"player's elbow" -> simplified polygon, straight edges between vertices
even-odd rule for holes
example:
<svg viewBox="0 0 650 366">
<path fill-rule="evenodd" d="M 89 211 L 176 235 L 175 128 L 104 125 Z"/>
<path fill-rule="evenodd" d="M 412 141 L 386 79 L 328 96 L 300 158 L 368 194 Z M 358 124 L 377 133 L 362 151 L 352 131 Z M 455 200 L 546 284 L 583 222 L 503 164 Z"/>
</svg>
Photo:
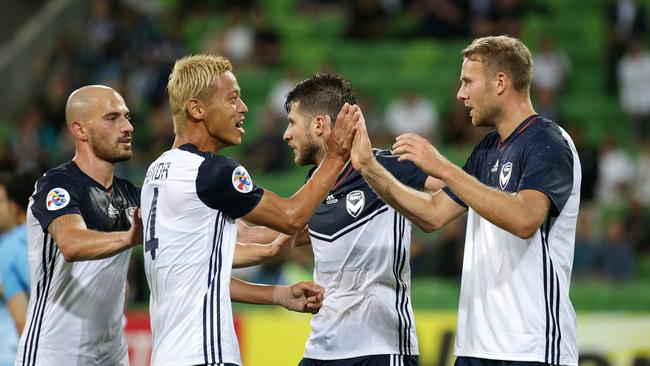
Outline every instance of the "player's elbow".
<svg viewBox="0 0 650 366">
<path fill-rule="evenodd" d="M 414 221 L 419 228 L 426 233 L 431 233 L 438 230 L 442 228 L 446 223 L 433 217 L 434 218 L 429 218 L 418 220 L 414 220 Z"/>
<path fill-rule="evenodd" d="M 57 242 L 57 244 L 60 252 L 65 260 L 65 261 L 70 262 L 78 261 L 80 259 L 77 251 L 74 245 L 68 239 L 64 239 Z"/>
<path fill-rule="evenodd" d="M 526 220 L 515 227 L 512 233 L 518 237 L 526 240 L 532 238 L 538 230 L 540 225 L 532 220 Z"/>
<path fill-rule="evenodd" d="M 281 226 L 277 228 L 279 232 L 280 232 L 287 235 L 293 235 L 297 233 L 305 224 L 305 223 L 296 222 L 291 219 L 288 220 L 290 221 L 287 221 L 281 224 Z"/>
</svg>

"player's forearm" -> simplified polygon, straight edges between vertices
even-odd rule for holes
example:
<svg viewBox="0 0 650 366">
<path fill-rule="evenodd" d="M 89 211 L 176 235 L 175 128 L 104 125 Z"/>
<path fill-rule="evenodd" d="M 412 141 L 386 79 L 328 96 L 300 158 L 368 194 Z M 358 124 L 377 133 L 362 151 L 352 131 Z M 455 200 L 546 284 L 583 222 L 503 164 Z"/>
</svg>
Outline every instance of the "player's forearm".
<svg viewBox="0 0 650 366">
<path fill-rule="evenodd" d="M 14 321 L 15 326 L 18 334 L 20 336 L 24 329 L 26 323 L 26 319 L 28 302 L 27 295 L 23 291 L 17 293 L 7 300 L 7 306 L 9 310 Z"/>
<path fill-rule="evenodd" d="M 304 226 L 320 203 L 324 200 L 327 194 L 335 183 L 345 163 L 341 160 L 331 156 L 327 156 L 320 165 L 306 184 L 288 200 L 285 210 L 286 215 L 292 226 L 292 234 Z"/>
<path fill-rule="evenodd" d="M 270 243 L 275 240 L 280 233 L 267 227 L 261 226 L 250 226 L 242 220 L 237 220 L 238 229 L 237 236 L 237 241 L 247 243 L 251 243 L 266 244 Z"/>
<path fill-rule="evenodd" d="M 276 245 L 272 244 L 241 243 L 238 242 L 236 245 L 233 261 L 233 268 L 239 268 L 257 265 L 265 262 L 273 258 L 278 252 Z"/>
<path fill-rule="evenodd" d="M 404 185 L 400 182 L 380 164 L 376 160 L 372 159 L 366 163 L 360 171 L 364 179 L 385 202 L 423 230 L 429 232 L 436 230 L 443 226 L 447 222 L 442 222 L 442 218 L 438 217 L 434 201 L 430 193 L 421 192 Z"/>
<path fill-rule="evenodd" d="M 232 277 L 231 276 L 230 289 L 230 294 L 233 301 L 242 303 L 268 305 L 275 304 L 274 299 L 274 292 L 277 286 L 273 285 L 268 285 L 254 284 Z"/>
<path fill-rule="evenodd" d="M 519 237 L 526 238 L 531 237 L 541 224 L 540 217 L 545 215 L 533 214 L 532 209 L 528 204 L 515 194 L 499 191 L 480 182 L 474 177 L 468 174 L 458 166 L 452 164 L 446 169 L 442 179 L 449 188 L 470 207 L 474 209 L 480 216 L 497 226 Z"/>
<path fill-rule="evenodd" d="M 76 229 L 78 230 L 69 231 L 55 239 L 60 250 L 66 261 L 72 261 L 93 260 L 107 258 L 112 256 L 132 247 L 131 238 L 128 232 L 103 232 L 85 229 Z"/>
</svg>

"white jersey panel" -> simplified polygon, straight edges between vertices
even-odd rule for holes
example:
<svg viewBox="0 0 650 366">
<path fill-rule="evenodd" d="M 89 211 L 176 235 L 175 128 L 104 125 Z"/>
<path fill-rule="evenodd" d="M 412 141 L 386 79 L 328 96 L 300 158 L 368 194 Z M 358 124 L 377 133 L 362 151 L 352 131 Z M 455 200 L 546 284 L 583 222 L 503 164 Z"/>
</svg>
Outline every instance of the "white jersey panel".
<svg viewBox="0 0 650 366">
<path fill-rule="evenodd" d="M 372 213 L 331 235 L 325 235 L 310 230 L 312 246 L 315 258 L 314 281 L 325 287 L 325 299 L 319 313 L 315 314 L 311 322 L 312 331 L 307 341 L 304 357 L 325 360 L 341 359 L 380 354 L 418 355 L 419 351 L 410 296 L 410 251 L 411 223 L 385 204 Z"/>
<path fill-rule="evenodd" d="M 151 166 L 142 191 L 142 209 L 145 226 L 145 270 L 151 291 L 150 309 L 153 340 L 152 365 L 161 366 L 230 363 L 241 365 L 239 348 L 234 328 L 229 288 L 231 269 L 237 230 L 235 222 L 220 211 L 210 208 L 198 197 L 196 185 L 198 170 L 205 158 L 191 152 L 175 149 L 164 153 Z"/>
</svg>

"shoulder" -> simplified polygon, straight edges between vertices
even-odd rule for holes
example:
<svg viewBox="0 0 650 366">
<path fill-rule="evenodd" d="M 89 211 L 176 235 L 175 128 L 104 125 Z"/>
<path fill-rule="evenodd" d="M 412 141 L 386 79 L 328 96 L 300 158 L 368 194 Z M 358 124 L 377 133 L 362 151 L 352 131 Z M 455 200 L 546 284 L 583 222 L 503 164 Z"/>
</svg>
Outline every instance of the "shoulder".
<svg viewBox="0 0 650 366">
<path fill-rule="evenodd" d="M 36 194 L 42 193 L 46 191 L 50 193 L 55 192 L 58 190 L 62 192 L 67 192 L 72 190 L 77 191 L 81 189 L 80 181 L 84 178 L 79 171 L 73 164 L 72 162 L 68 162 L 46 172 L 36 183 Z"/>
<path fill-rule="evenodd" d="M 542 121 L 532 128 L 525 142 L 526 146 L 532 148 L 540 147 L 551 149 L 564 148 L 569 149 L 569 143 L 567 137 L 561 128 L 553 121 L 543 118 Z"/>
</svg>

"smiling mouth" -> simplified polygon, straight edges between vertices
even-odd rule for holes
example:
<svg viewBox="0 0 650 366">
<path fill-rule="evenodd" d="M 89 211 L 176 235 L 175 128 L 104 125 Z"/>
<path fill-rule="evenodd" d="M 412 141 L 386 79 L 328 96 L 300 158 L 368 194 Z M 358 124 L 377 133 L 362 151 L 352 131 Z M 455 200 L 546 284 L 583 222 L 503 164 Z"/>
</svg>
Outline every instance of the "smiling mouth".
<svg viewBox="0 0 650 366">
<path fill-rule="evenodd" d="M 244 122 L 242 121 L 244 120 L 237 122 L 235 125 L 238 130 L 240 130 L 241 133 L 244 133 L 245 131 L 243 127 L 242 127 Z"/>
</svg>

